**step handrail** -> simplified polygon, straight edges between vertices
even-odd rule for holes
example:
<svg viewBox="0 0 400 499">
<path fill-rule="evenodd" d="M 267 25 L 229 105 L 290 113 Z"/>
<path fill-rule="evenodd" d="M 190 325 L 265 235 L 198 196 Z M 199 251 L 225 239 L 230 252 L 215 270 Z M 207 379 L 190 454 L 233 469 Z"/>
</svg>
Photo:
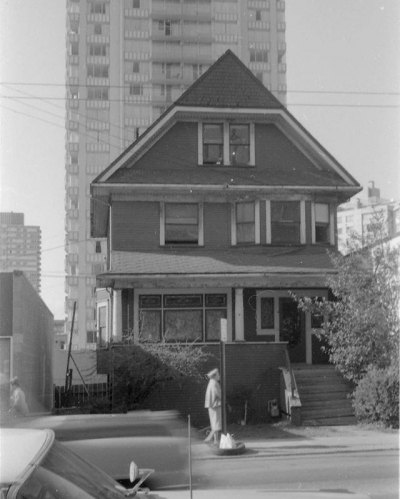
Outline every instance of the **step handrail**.
<svg viewBox="0 0 400 499">
<path fill-rule="evenodd" d="M 293 399 L 295 396 L 295 390 L 298 393 L 296 381 L 293 372 L 290 360 L 289 354 L 287 349 L 284 350 L 285 353 L 286 367 L 288 371 L 290 376 L 291 388 L 291 392 Z"/>
</svg>

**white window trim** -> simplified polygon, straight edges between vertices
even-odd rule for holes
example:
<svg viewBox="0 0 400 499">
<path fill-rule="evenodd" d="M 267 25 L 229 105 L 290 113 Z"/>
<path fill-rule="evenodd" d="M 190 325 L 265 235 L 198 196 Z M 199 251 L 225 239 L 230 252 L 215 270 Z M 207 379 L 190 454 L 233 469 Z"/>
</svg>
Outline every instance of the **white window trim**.
<svg viewBox="0 0 400 499">
<path fill-rule="evenodd" d="M 197 204 L 198 208 L 198 241 L 197 246 L 204 246 L 204 205 L 202 201 L 197 203 L 187 203 L 190 204 Z M 166 246 L 165 239 L 165 202 L 161 202 L 160 205 L 160 246 Z M 173 202 L 168 202 L 168 204 L 173 204 Z M 182 201 L 183 204 L 187 202 Z M 186 246 L 183 243 L 182 246 Z"/>
<path fill-rule="evenodd" d="M 110 305 L 109 301 L 102 301 L 97 303 L 96 312 L 96 328 L 97 340 L 99 340 L 100 336 L 100 323 L 99 325 L 100 308 L 104 307 L 106 310 L 106 314 L 105 318 L 106 322 L 106 338 L 102 338 L 102 341 L 108 342 L 110 338 L 110 334 L 109 313 L 109 305 Z"/>
<path fill-rule="evenodd" d="M 335 214 L 331 204 L 330 203 L 326 203 L 329 207 L 329 229 L 328 227 L 329 239 L 328 244 L 335 245 Z M 316 202 L 312 202 L 311 211 L 312 236 L 312 244 L 316 244 L 316 233 L 315 226 L 316 228 L 315 207 Z"/>
<path fill-rule="evenodd" d="M 230 123 L 222 120 L 220 121 L 216 121 L 215 124 L 219 123 L 223 125 L 223 164 L 218 166 L 232 166 L 229 160 L 229 127 Z M 250 155 L 250 163 L 247 165 L 243 165 L 243 167 L 249 166 L 247 167 L 255 166 L 255 127 L 254 123 L 249 123 L 243 122 L 243 124 L 249 124 Z M 198 164 L 203 165 L 203 124 L 213 123 L 205 121 L 206 122 L 198 122 Z M 239 120 L 238 124 L 242 124 Z"/>
<path fill-rule="evenodd" d="M 304 200 L 300 200 L 300 244 L 306 244 L 306 205 Z M 271 209 L 271 200 L 265 200 L 266 230 L 266 244 L 272 244 L 272 232 Z M 315 226 L 313 223 L 314 233 L 314 240 L 315 238 Z"/>
<path fill-rule="evenodd" d="M 254 201 L 255 218 L 254 223 L 255 227 L 254 242 L 253 244 L 260 244 L 261 240 L 260 231 L 260 200 Z M 232 246 L 238 245 L 237 238 L 236 215 L 236 207 L 238 203 L 231 203 L 231 242 Z M 247 244 L 252 244 L 251 242 Z M 247 201 L 242 201 L 245 202 Z"/>
</svg>

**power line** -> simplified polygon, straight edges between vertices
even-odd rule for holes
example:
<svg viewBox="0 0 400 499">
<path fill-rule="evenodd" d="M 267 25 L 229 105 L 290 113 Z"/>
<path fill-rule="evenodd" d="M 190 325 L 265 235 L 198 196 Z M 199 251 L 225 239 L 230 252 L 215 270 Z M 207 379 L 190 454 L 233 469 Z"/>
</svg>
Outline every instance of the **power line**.
<svg viewBox="0 0 400 499">
<path fill-rule="evenodd" d="M 288 89 L 287 93 L 317 94 L 352 95 L 378 95 L 399 96 L 400 92 L 391 92 L 387 91 L 383 92 L 369 91 L 352 91 L 330 90 L 292 90 Z M 84 88 L 93 87 L 97 85 L 84 84 L 80 84 L 76 85 L 72 84 L 52 83 L 26 82 L 0 82 L 0 85 L 9 85 L 32 86 L 36 86 L 51 87 L 51 86 L 68 88 L 69 87 L 80 87 Z M 130 83 L 129 85 L 104 85 L 108 88 L 129 88 Z M 145 85 L 141 84 L 142 86 L 151 88 L 151 85 Z M 161 85 L 159 84 L 152 84 L 155 85 Z"/>
</svg>

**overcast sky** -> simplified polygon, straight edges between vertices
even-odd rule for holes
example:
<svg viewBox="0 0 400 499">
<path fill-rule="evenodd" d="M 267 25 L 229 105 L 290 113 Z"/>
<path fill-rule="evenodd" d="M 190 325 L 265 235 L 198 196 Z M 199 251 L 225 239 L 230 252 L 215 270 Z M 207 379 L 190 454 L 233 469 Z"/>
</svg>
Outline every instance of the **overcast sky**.
<svg viewBox="0 0 400 499">
<path fill-rule="evenodd" d="M 400 0 L 286 0 L 286 20 L 288 109 L 343 166 L 366 188 L 371 180 L 380 188 L 382 197 L 400 199 L 400 107 Z M 65 26 L 66 0 L 0 0 L 0 107 L 0 211 L 24 212 L 26 225 L 39 225 L 42 230 L 42 297 L 57 319 L 64 319 L 64 189 L 65 167 L 64 124 Z M 366 197 L 365 189 L 359 197 Z"/>
</svg>

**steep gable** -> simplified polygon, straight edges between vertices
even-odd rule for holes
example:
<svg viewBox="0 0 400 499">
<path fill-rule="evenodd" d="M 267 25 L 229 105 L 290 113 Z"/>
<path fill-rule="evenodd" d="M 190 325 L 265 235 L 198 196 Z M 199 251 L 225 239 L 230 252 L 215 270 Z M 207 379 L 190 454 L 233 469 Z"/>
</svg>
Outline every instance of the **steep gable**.
<svg viewBox="0 0 400 499">
<path fill-rule="evenodd" d="M 175 106 L 238 108 L 282 109 L 283 105 L 273 96 L 244 64 L 235 56 L 231 50 L 229 50 L 213 64 L 209 70 L 205 73 L 176 101 Z"/>
</svg>

